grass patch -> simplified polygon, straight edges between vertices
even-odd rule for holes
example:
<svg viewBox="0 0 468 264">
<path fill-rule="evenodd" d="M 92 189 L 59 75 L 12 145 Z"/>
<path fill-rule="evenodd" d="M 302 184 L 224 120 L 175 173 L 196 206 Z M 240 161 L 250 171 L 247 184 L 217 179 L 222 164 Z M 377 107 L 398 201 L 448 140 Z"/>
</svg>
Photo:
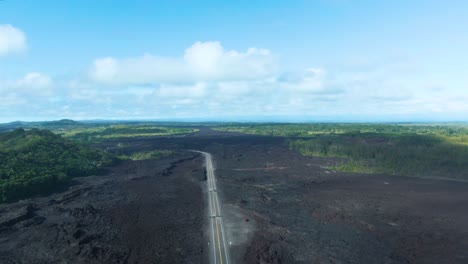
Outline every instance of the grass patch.
<svg viewBox="0 0 468 264">
<path fill-rule="evenodd" d="M 198 131 L 198 129 L 192 128 L 168 127 L 140 124 L 122 124 L 118 125 L 108 125 L 84 127 L 76 127 L 69 129 L 62 129 L 53 131 L 67 138 L 77 141 L 91 143 L 100 142 L 106 140 L 110 140 L 130 138 L 141 137 L 175 136 L 189 135 Z"/>
<path fill-rule="evenodd" d="M 172 155 L 176 152 L 175 151 L 169 150 L 155 150 L 151 151 L 145 151 L 132 153 L 129 157 L 128 155 L 127 158 L 135 161 L 138 160 L 157 159 L 167 157 Z"/>
</svg>

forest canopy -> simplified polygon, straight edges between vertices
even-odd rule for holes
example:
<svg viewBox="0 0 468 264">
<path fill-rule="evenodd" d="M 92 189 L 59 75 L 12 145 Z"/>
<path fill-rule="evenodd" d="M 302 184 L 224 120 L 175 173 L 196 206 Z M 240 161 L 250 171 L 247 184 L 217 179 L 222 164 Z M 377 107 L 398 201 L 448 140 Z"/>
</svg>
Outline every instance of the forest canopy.
<svg viewBox="0 0 468 264">
<path fill-rule="evenodd" d="M 6 202 L 13 201 L 46 192 L 52 191 L 57 188 L 70 181 L 70 179 L 76 176 L 85 176 L 98 173 L 106 166 L 112 164 L 114 160 L 112 156 L 102 151 L 78 144 L 53 133 L 47 130 L 31 129 L 32 130 L 17 129 L 10 132 L 0 133 L 0 202 Z"/>
<path fill-rule="evenodd" d="M 468 179 L 468 146 L 463 144 L 456 144 L 443 137 L 430 135 L 405 134 L 399 135 L 388 135 L 376 133 L 360 134 L 323 135 L 307 139 L 289 140 L 290 149 L 299 150 L 303 155 L 329 157 L 340 157 L 345 159 L 332 168 L 341 171 L 371 173 L 380 173 L 409 176 L 430 176 L 448 178 Z"/>
</svg>

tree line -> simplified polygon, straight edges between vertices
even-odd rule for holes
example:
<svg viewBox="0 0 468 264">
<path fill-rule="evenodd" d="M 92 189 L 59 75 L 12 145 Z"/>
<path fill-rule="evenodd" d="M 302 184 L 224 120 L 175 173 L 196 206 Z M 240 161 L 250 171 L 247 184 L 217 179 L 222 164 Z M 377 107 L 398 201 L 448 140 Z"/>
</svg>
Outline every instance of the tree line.
<svg viewBox="0 0 468 264">
<path fill-rule="evenodd" d="M 343 171 L 377 173 L 412 176 L 431 176 L 468 179 L 468 145 L 455 144 L 441 137 L 430 135 L 408 134 L 390 135 L 375 133 L 362 133 L 352 134 L 322 135 L 308 139 L 290 140 L 289 145 L 291 149 L 297 150 L 305 155 L 329 157 L 341 157 L 345 160 L 338 163 L 333 168 Z"/>
</svg>

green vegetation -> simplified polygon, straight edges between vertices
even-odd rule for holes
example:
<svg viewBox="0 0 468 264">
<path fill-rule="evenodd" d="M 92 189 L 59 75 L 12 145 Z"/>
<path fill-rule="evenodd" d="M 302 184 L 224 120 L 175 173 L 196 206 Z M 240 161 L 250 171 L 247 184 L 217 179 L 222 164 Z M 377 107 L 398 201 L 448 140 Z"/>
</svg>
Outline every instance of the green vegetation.
<svg viewBox="0 0 468 264">
<path fill-rule="evenodd" d="M 342 157 L 346 160 L 334 168 L 342 171 L 370 173 L 382 173 L 411 176 L 433 176 L 453 178 L 468 178 L 468 145 L 454 144 L 442 137 L 412 134 L 390 135 L 368 133 L 361 134 L 326 135 L 304 140 L 291 140 L 289 144 L 291 149 L 297 150 L 306 155 L 330 157 Z"/>
<path fill-rule="evenodd" d="M 120 158 L 127 158 L 133 160 L 137 160 L 156 159 L 166 157 L 174 154 L 176 152 L 169 150 L 155 150 L 151 151 L 145 151 L 132 153 L 130 156 L 123 156 Z"/>
<path fill-rule="evenodd" d="M 251 134 L 281 136 L 288 137 L 289 147 L 300 152 L 304 155 L 328 157 L 338 157 L 343 159 L 332 168 L 348 172 L 375 173 L 381 173 L 410 176 L 431 176 L 451 178 L 468 179 L 468 126 L 464 124 L 253 124 L 249 125 L 219 127 L 217 130 L 242 132 Z"/>
<path fill-rule="evenodd" d="M 331 135 L 353 133 L 367 133 L 394 134 L 398 135 L 403 134 L 437 135 L 440 136 L 458 136 L 468 145 L 468 124 L 380 124 L 339 123 L 297 124 L 253 124 L 219 126 L 214 130 L 238 132 L 250 134 L 276 136 L 293 137 L 313 137 L 317 135 Z"/>
<path fill-rule="evenodd" d="M 29 196 L 51 191 L 70 181 L 71 178 L 77 176 L 84 176 L 98 173 L 104 166 L 109 165 L 113 162 L 113 158 L 108 154 L 99 150 L 89 148 L 78 144 L 63 138 L 47 130 L 42 130 L 34 129 L 26 131 L 22 129 L 18 129 L 11 132 L 0 133 L 0 202 L 8 202 L 24 198 Z"/>
<path fill-rule="evenodd" d="M 117 125 L 101 125 L 80 127 L 69 129 L 56 130 L 55 132 L 73 140 L 84 142 L 97 142 L 105 140 L 122 139 L 122 138 L 143 137 L 166 136 L 174 136 L 187 135 L 198 131 L 198 129 L 190 128 L 168 127 L 164 127 L 142 124 L 121 124 Z"/>
<path fill-rule="evenodd" d="M 92 122 L 79 122 L 67 119 L 55 121 L 31 122 L 24 122 L 18 121 L 4 124 L 0 124 L 0 131 L 11 131 L 18 128 L 29 129 L 46 129 L 69 139 L 85 143 L 95 143 L 104 141 L 128 138 L 141 137 L 174 136 L 182 136 L 191 134 L 200 130 L 192 127 L 198 125 L 194 123 L 154 122 L 140 122 L 110 121 L 100 122 L 96 121 Z"/>
<path fill-rule="evenodd" d="M 82 124 L 78 122 L 73 120 L 67 119 L 63 119 L 61 120 L 53 121 L 31 122 L 26 122 L 18 121 L 7 123 L 0 124 L 0 131 L 5 131 L 12 130 L 20 128 L 27 128 L 31 129 L 33 128 L 44 129 L 48 129 L 50 130 L 68 128 L 75 127 L 80 125 Z"/>
</svg>

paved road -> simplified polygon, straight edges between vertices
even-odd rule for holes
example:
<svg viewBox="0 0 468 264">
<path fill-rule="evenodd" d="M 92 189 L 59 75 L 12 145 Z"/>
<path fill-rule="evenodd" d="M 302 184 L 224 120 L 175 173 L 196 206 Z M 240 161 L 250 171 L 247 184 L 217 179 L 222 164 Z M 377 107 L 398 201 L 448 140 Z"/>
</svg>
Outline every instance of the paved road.
<svg viewBox="0 0 468 264">
<path fill-rule="evenodd" d="M 205 158 L 206 166 L 207 179 L 210 213 L 210 220 L 211 232 L 210 251 L 212 251 L 210 255 L 210 262 L 214 264 L 230 264 L 229 255 L 229 245 L 227 244 L 227 240 L 224 229 L 222 216 L 217 191 L 215 175 L 213 166 L 211 154 L 206 152 L 196 151 L 197 152 L 203 154 Z"/>
</svg>

